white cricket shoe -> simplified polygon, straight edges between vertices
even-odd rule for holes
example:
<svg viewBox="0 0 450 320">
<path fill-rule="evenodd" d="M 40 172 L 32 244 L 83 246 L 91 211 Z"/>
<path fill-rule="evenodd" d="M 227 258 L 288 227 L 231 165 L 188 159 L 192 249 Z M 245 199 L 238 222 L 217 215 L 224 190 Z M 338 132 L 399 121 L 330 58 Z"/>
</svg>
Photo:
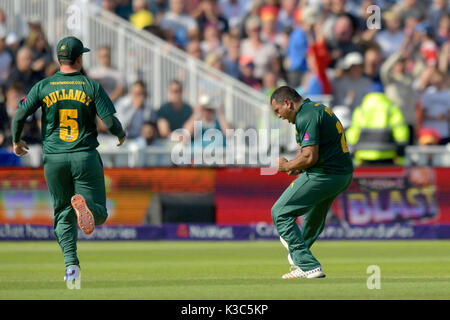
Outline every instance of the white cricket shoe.
<svg viewBox="0 0 450 320">
<path fill-rule="evenodd" d="M 321 267 L 316 268 L 308 271 L 304 271 L 299 267 L 297 267 L 297 268 L 290 272 L 283 275 L 281 279 L 287 279 L 308 278 L 323 278 L 326 276 L 325 275 Z"/>
<path fill-rule="evenodd" d="M 293 271 L 293 270 L 298 268 L 293 261 L 290 254 L 288 254 L 288 261 L 290 265 L 290 270 Z"/>
<path fill-rule="evenodd" d="M 66 283 L 68 289 L 80 289 L 81 276 L 81 272 L 79 266 L 75 265 L 71 265 L 66 268 L 64 279 Z"/>
</svg>

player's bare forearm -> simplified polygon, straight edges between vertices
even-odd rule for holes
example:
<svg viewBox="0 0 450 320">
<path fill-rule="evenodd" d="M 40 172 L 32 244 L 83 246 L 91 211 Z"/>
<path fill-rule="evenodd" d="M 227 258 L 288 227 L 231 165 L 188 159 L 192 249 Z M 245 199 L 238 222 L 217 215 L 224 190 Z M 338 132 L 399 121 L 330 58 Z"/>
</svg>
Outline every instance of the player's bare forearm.
<svg viewBox="0 0 450 320">
<path fill-rule="evenodd" d="M 304 147 L 302 151 L 296 159 L 289 161 L 284 158 L 280 158 L 278 164 L 278 168 L 280 172 L 292 173 L 296 173 L 308 168 L 314 166 L 318 160 L 318 145 L 313 145 L 315 146 L 310 146 Z"/>
</svg>

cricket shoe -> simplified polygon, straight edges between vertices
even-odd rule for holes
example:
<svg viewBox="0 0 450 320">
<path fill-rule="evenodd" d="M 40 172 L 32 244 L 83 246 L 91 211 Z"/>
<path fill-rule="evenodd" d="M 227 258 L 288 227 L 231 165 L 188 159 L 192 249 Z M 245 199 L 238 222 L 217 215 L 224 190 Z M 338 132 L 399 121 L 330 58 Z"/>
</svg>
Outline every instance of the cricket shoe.
<svg viewBox="0 0 450 320">
<path fill-rule="evenodd" d="M 71 265 L 66 268 L 64 279 L 66 283 L 68 289 L 80 289 L 81 287 L 81 272 L 79 266 L 75 265 Z"/>
<path fill-rule="evenodd" d="M 92 213 L 87 206 L 86 202 L 83 196 L 79 194 L 77 194 L 72 197 L 71 202 L 72 206 L 74 209 L 77 216 L 77 221 L 80 228 L 85 234 L 91 234 L 94 230 L 95 225 L 94 218 Z"/>
<path fill-rule="evenodd" d="M 287 279 L 308 278 L 324 278 L 325 276 L 321 267 L 316 268 L 308 271 L 303 271 L 301 268 L 297 267 L 297 268 L 290 272 L 283 275 L 281 279 Z"/>
</svg>

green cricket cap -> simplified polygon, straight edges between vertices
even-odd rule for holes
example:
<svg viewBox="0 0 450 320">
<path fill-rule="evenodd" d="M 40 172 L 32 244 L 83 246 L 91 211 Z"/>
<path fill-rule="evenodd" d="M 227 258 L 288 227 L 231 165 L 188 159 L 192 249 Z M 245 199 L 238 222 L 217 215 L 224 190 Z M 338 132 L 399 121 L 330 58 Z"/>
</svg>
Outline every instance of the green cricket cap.
<svg viewBox="0 0 450 320">
<path fill-rule="evenodd" d="M 57 47 L 57 55 L 60 60 L 74 60 L 84 53 L 90 51 L 90 49 L 84 47 L 83 43 L 77 38 L 72 36 L 64 38 L 58 42 Z"/>
</svg>

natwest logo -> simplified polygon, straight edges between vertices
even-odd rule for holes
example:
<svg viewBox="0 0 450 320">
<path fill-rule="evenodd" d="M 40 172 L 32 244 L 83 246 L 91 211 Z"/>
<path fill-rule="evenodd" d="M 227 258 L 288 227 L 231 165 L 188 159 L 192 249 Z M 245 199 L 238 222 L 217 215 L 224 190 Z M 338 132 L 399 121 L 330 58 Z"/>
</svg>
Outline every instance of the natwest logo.
<svg viewBox="0 0 450 320">
<path fill-rule="evenodd" d="M 183 223 L 180 223 L 176 231 L 176 236 L 180 238 L 188 238 L 189 236 L 189 230 L 187 225 Z"/>
<path fill-rule="evenodd" d="M 235 238 L 234 237 L 233 227 L 229 226 L 230 227 L 223 227 L 212 225 L 189 225 L 182 223 L 177 226 L 176 232 L 176 237 L 186 239 L 186 238 L 195 239 L 227 239 L 231 240 Z"/>
</svg>

